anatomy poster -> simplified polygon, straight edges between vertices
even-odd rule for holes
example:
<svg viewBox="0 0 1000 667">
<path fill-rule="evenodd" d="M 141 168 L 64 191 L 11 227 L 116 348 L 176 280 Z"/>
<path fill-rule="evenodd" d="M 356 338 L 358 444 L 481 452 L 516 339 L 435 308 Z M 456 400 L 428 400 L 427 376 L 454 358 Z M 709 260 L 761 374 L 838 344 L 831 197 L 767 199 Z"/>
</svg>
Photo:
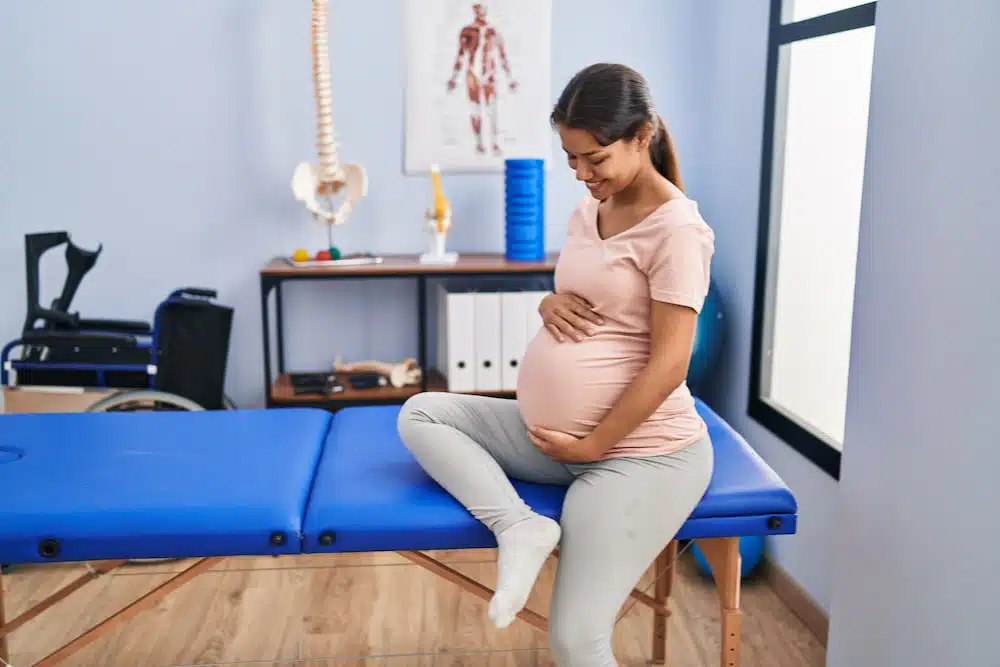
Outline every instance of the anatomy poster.
<svg viewBox="0 0 1000 667">
<path fill-rule="evenodd" d="M 551 0 L 495 0 L 477 3 L 470 0 L 408 0 L 406 6 L 406 61 L 407 75 L 405 141 L 405 172 L 424 173 L 435 163 L 444 171 L 500 171 L 506 158 L 551 159 L 552 132 L 548 119 L 551 108 Z"/>
</svg>

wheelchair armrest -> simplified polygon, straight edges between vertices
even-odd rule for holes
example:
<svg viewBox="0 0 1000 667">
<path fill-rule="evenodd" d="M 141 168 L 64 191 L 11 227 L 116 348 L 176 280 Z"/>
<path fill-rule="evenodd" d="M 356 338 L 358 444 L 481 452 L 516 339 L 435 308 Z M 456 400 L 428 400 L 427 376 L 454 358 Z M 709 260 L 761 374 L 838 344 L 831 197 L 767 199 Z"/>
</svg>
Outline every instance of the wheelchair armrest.
<svg viewBox="0 0 1000 667">
<path fill-rule="evenodd" d="M 56 345 L 69 345 L 83 347 L 134 346 L 138 343 L 133 335 L 110 333 L 73 332 L 41 331 L 30 331 L 22 334 L 19 340 L 22 344 L 47 346 Z"/>
<path fill-rule="evenodd" d="M 123 320 L 87 319 L 81 319 L 79 322 L 79 328 L 84 331 L 91 330 L 96 330 L 136 334 L 148 334 L 152 332 L 151 325 L 147 322 L 143 321 Z"/>
<path fill-rule="evenodd" d="M 170 296 L 176 298 L 187 296 L 198 297 L 212 299 L 217 298 L 217 291 L 213 289 L 193 287 L 177 289 Z"/>
<path fill-rule="evenodd" d="M 79 326 L 80 319 L 78 313 L 71 313 L 49 309 L 42 308 L 37 310 L 32 314 L 38 319 L 43 319 L 55 324 L 69 326 L 75 328 Z"/>
</svg>

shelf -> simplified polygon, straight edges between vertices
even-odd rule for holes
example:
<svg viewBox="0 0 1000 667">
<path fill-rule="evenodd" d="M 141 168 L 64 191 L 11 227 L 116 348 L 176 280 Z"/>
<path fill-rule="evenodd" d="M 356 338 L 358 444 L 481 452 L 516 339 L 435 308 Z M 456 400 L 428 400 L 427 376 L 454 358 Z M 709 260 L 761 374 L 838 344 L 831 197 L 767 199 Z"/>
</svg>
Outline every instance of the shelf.
<svg viewBox="0 0 1000 667">
<path fill-rule="evenodd" d="M 559 253 L 549 253 L 542 261 L 508 261 L 502 253 L 460 253 L 457 263 L 442 265 L 420 263 L 418 254 L 382 254 L 383 263 L 363 265 L 330 267 L 297 267 L 280 257 L 272 258 L 261 271 L 261 275 L 274 278 L 342 277 L 439 275 L 482 274 L 511 275 L 554 271 Z"/>
<path fill-rule="evenodd" d="M 388 386 L 365 389 L 353 389 L 344 375 L 337 374 L 345 388 L 343 392 L 331 395 L 315 394 L 295 394 L 289 379 L 289 374 L 285 373 L 280 375 L 271 388 L 271 402 L 277 405 L 299 405 L 327 403 L 402 402 L 411 396 L 420 392 L 420 385 L 407 386 L 399 388 Z M 448 391 L 445 379 L 438 371 L 431 369 L 428 373 L 428 391 Z M 465 392 L 477 394 L 513 398 L 515 393 L 511 391 L 500 391 L 496 392 Z"/>
<path fill-rule="evenodd" d="M 559 253 L 549 253 L 539 261 L 509 261 L 503 252 L 489 253 L 460 253 L 455 264 L 421 264 L 419 254 L 379 254 L 382 263 L 338 266 L 297 266 L 282 256 L 273 257 L 260 271 L 261 316 L 263 333 L 264 385 L 267 406 L 339 408 L 355 405 L 369 405 L 401 403 L 422 390 L 419 385 L 396 388 L 390 386 L 359 390 L 350 387 L 346 377 L 340 378 L 346 390 L 336 394 L 296 394 L 286 371 L 285 358 L 282 286 L 285 282 L 367 279 L 412 279 L 416 286 L 418 350 L 416 362 L 427 370 L 427 391 L 448 391 L 444 378 L 435 370 L 426 368 L 429 351 L 428 330 L 428 280 L 458 277 L 463 281 L 507 282 L 528 285 L 538 279 L 553 280 Z M 275 317 L 278 356 L 277 375 L 272 372 L 271 323 L 272 313 Z M 465 392 L 507 398 L 515 398 L 515 391 Z M 274 314 L 269 303 L 272 292 L 274 297 Z"/>
</svg>

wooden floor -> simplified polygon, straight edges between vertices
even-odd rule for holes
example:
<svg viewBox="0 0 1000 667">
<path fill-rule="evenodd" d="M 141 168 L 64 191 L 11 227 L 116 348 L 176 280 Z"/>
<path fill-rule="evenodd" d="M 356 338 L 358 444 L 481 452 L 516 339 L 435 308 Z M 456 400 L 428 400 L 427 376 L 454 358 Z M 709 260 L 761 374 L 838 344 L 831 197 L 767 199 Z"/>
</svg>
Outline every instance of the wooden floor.
<svg viewBox="0 0 1000 667">
<path fill-rule="evenodd" d="M 493 628 L 486 617 L 486 603 L 392 553 L 299 557 L 230 559 L 166 597 L 159 605 L 128 622 L 63 663 L 60 667 L 159 667 L 223 665 L 271 667 L 551 667 L 543 633 L 519 621 L 503 631 Z M 187 565 L 182 561 L 128 566 L 85 587 L 10 636 L 10 665 L 29 666 Z M 822 667 L 823 649 L 764 582 L 747 580 L 743 592 L 743 667 Z M 719 663 L 717 598 L 712 584 L 698 573 L 689 554 L 681 555 L 673 593 L 668 664 L 672 667 L 716 667 Z M 14 568 L 3 577 L 8 620 L 85 571 L 81 565 L 49 565 Z M 629 667 L 647 664 L 651 655 L 651 611 L 635 604 L 615 629 L 615 646 L 619 660 Z M 434 552 L 434 556 L 491 587 L 495 582 L 495 551 Z M 545 614 L 556 564 L 550 559 L 528 605 Z"/>
</svg>

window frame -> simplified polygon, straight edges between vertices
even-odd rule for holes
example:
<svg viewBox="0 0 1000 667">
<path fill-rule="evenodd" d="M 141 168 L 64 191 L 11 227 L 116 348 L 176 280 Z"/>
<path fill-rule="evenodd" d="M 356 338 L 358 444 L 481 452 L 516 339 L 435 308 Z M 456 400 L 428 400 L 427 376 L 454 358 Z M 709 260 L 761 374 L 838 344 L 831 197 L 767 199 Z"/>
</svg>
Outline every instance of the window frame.
<svg viewBox="0 0 1000 667">
<path fill-rule="evenodd" d="M 782 23 L 787 0 L 771 0 L 768 35 L 763 137 L 761 161 L 756 258 L 754 284 L 752 337 L 747 409 L 748 415 L 836 480 L 840 478 L 841 452 L 795 420 L 768 404 L 761 391 L 762 365 L 764 358 L 765 330 L 773 314 L 765 312 L 774 276 L 769 274 L 772 257 L 772 227 L 780 226 L 780 220 L 772 219 L 775 181 L 781 175 L 775 173 L 776 160 L 780 160 L 783 144 L 775 145 L 776 132 L 783 131 L 786 115 L 784 93 L 787 88 L 788 69 L 782 67 L 780 57 L 782 47 L 800 41 L 875 25 L 877 0 L 795 22 Z"/>
</svg>

